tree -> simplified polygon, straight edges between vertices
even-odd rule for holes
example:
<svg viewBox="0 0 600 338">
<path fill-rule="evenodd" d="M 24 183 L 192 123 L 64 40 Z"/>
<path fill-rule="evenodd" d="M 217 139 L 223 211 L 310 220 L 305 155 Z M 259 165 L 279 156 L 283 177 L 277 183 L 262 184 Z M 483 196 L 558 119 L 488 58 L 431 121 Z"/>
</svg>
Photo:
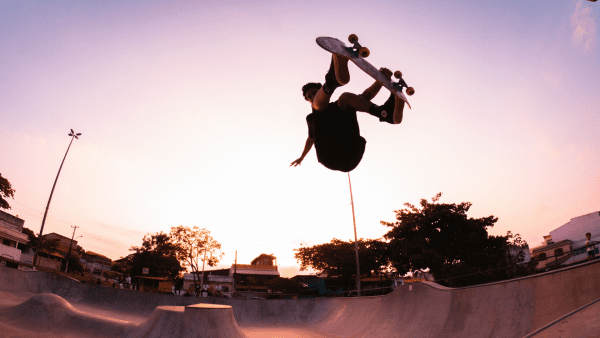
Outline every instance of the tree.
<svg viewBox="0 0 600 338">
<path fill-rule="evenodd" d="M 328 276 L 336 276 L 340 279 L 344 288 L 350 290 L 352 283 L 352 277 L 356 275 L 356 259 L 354 241 L 345 242 L 334 238 L 331 242 L 313 246 L 294 249 L 296 259 L 301 265 L 300 270 L 303 271 L 310 267 L 323 273 L 327 273 Z M 359 246 L 359 255 L 360 271 L 371 274 L 371 271 L 382 272 L 387 271 L 389 266 L 386 254 L 386 243 L 380 240 L 366 240 L 361 238 L 358 242 Z"/>
<path fill-rule="evenodd" d="M 10 198 L 14 198 L 14 195 L 15 191 L 12 187 L 9 181 L 0 174 L 0 209 L 4 209 L 8 210 L 12 208 L 10 206 L 6 199 L 10 197 Z"/>
<path fill-rule="evenodd" d="M 79 259 L 80 258 L 77 254 L 71 253 L 67 258 L 68 264 L 68 268 L 69 272 L 74 273 L 79 273 L 83 272 L 84 268 Z"/>
<path fill-rule="evenodd" d="M 384 237 L 388 242 L 388 253 L 392 264 L 401 275 L 414 271 L 429 269 L 436 279 L 442 279 L 462 275 L 477 273 L 506 264 L 506 258 L 508 247 L 507 236 L 488 236 L 487 228 L 492 226 L 497 222 L 498 218 L 491 216 L 476 219 L 467 217 L 467 213 L 472 205 L 469 201 L 458 204 L 443 204 L 438 202 L 442 194 L 438 193 L 429 204 L 428 200 L 422 199 L 418 208 L 408 203 L 405 204 L 406 208 L 396 211 L 396 222 L 390 223 L 381 221 L 381 224 L 392 228 Z"/>
<path fill-rule="evenodd" d="M 200 263 L 205 262 L 209 266 L 214 268 L 224 255 L 220 251 L 222 245 L 210 235 L 210 231 L 204 228 L 181 226 L 171 228 L 170 235 L 170 242 L 174 247 L 174 251 L 177 258 L 183 267 L 191 269 L 196 283 L 199 283 L 198 274 L 201 268 Z"/>
<path fill-rule="evenodd" d="M 144 235 L 142 246 L 138 247 L 131 247 L 129 251 L 134 251 L 131 257 L 130 264 L 130 274 L 134 276 L 141 276 L 143 272 L 143 268 L 149 268 L 148 276 L 155 277 L 168 277 L 173 279 L 178 277 L 181 272 L 185 270 L 181 265 L 177 257 L 177 247 L 171 242 L 171 238 L 166 234 L 162 232 L 153 235 Z"/>
<path fill-rule="evenodd" d="M 24 227 L 22 230 L 22 233 L 26 234 L 29 240 L 28 244 L 22 247 L 21 251 L 26 253 L 31 249 L 35 251 L 38 255 L 42 253 L 49 253 L 57 251 L 60 245 L 60 239 L 48 239 L 44 236 L 41 237 L 29 228 Z"/>
<path fill-rule="evenodd" d="M 525 262 L 525 251 L 530 250 L 527 242 L 521 238 L 520 234 L 513 235 L 511 231 L 507 231 L 508 248 L 506 258 L 506 264 L 507 268 L 503 270 L 505 275 L 499 277 L 503 279 L 511 279 L 526 276 L 535 273 L 537 264 L 536 260 L 530 260 L 529 262 Z"/>
<path fill-rule="evenodd" d="M 132 263 L 134 254 L 130 254 L 125 257 L 118 259 L 120 260 L 113 261 L 112 265 L 111 270 L 121 273 L 123 276 L 132 274 Z"/>
<path fill-rule="evenodd" d="M 23 233 L 27 235 L 29 240 L 28 244 L 22 247 L 22 252 L 26 253 L 31 249 L 35 250 L 37 247 L 37 237 L 33 230 L 23 227 L 22 232 Z"/>
</svg>

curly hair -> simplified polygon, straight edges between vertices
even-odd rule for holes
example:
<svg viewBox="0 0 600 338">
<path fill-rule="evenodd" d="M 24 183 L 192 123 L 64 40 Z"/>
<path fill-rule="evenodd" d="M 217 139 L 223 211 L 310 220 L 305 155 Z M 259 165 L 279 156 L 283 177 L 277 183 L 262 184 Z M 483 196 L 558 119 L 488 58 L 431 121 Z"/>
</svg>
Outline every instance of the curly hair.
<svg viewBox="0 0 600 338">
<path fill-rule="evenodd" d="M 312 82 L 304 85 L 302 88 L 303 95 L 306 100 L 306 93 L 312 88 L 320 89 L 322 86 L 322 84 L 320 83 L 312 83 Z"/>
</svg>

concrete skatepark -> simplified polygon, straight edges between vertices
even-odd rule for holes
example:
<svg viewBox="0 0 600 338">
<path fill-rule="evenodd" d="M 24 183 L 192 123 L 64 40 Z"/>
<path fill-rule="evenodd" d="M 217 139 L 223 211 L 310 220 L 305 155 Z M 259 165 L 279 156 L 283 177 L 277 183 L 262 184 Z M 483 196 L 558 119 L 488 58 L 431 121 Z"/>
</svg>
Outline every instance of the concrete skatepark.
<svg viewBox="0 0 600 338">
<path fill-rule="evenodd" d="M 356 298 L 339 298 L 272 300 L 255 299 L 249 300 L 212 299 L 148 293 L 84 284 L 68 278 L 38 271 L 23 271 L 0 266 L 0 331 L 3 337 L 235 337 L 565 337 L 600 337 L 600 260 L 579 265 L 520 279 L 463 288 L 448 288 L 429 282 L 404 285 L 388 295 Z"/>
</svg>

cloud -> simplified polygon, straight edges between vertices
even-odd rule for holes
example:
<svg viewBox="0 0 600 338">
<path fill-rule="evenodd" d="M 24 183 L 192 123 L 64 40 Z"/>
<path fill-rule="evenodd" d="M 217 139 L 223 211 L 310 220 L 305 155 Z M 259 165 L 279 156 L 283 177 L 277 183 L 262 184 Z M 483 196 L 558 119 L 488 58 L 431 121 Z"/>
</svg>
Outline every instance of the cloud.
<svg viewBox="0 0 600 338">
<path fill-rule="evenodd" d="M 582 5 L 583 1 L 579 1 L 576 5 L 575 11 L 571 14 L 571 24 L 573 29 L 572 40 L 573 45 L 578 47 L 582 44 L 585 51 L 590 51 L 594 47 L 596 38 L 596 25 L 591 7 Z"/>
</svg>

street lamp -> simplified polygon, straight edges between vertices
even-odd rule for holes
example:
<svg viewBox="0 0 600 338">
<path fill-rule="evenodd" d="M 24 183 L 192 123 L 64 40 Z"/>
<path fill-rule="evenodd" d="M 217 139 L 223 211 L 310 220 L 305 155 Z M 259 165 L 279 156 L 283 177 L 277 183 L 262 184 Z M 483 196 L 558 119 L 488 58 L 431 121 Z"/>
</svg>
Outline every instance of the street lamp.
<svg viewBox="0 0 600 338">
<path fill-rule="evenodd" d="M 44 226 L 48 211 L 52 196 L 59 176 L 61 170 L 69 150 L 74 138 L 78 139 L 81 134 L 82 133 L 75 133 L 71 128 L 71 133 L 67 134 L 72 137 L 64 157 L 62 161 L 54 183 L 51 192 L 44 215 L 39 235 L 40 241 L 41 242 Z M 39 249 L 39 244 L 38 247 L 34 255 L 33 263 L 34 269 L 37 262 L 37 257 Z"/>
</svg>

